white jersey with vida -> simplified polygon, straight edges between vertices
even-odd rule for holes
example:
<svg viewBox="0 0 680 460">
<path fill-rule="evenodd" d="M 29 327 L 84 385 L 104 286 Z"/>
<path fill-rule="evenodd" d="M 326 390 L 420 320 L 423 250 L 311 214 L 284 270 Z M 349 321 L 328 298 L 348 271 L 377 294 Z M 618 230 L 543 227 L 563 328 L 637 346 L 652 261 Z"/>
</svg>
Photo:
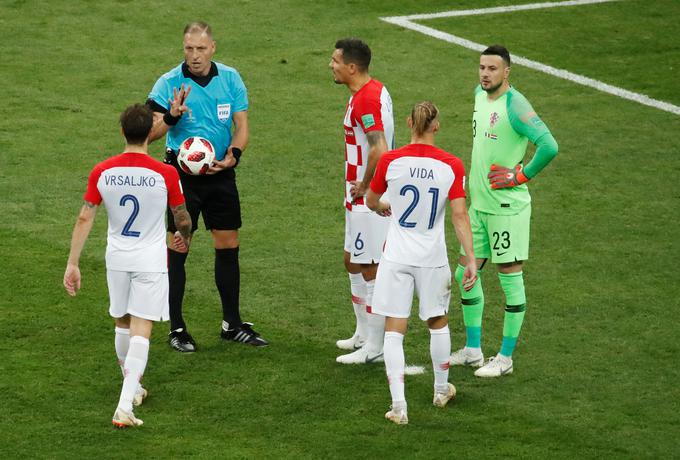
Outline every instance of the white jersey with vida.
<svg viewBox="0 0 680 460">
<path fill-rule="evenodd" d="M 381 194 L 386 192 L 391 206 L 390 224 L 386 240 L 383 258 L 391 262 L 418 267 L 440 267 L 448 264 L 444 227 L 445 207 L 448 201 L 465 197 L 464 185 L 465 181 L 465 169 L 460 159 L 434 146 L 422 144 L 410 144 L 401 148 L 384 154 L 380 159 L 370 186 L 374 193 Z"/>
<path fill-rule="evenodd" d="M 167 253 L 165 219 L 167 206 L 175 207 L 185 203 L 178 174 L 174 167 L 162 163 L 143 153 L 123 153 L 97 164 L 90 174 L 84 200 L 99 205 L 103 200 L 108 216 L 108 227 L 106 257 L 106 265 L 109 270 L 129 272 L 167 272 Z"/>
</svg>

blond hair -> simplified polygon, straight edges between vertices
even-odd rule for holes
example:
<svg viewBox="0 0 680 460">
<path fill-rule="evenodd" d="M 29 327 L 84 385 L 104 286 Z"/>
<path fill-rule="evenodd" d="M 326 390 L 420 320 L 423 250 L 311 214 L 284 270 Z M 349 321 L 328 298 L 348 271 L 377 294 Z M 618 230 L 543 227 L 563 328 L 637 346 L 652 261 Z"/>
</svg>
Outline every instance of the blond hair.
<svg viewBox="0 0 680 460">
<path fill-rule="evenodd" d="M 429 130 L 437 119 L 439 114 L 439 110 L 431 101 L 422 101 L 424 102 L 417 103 L 412 110 L 411 114 L 412 126 L 413 131 L 418 135 L 422 135 Z"/>
</svg>

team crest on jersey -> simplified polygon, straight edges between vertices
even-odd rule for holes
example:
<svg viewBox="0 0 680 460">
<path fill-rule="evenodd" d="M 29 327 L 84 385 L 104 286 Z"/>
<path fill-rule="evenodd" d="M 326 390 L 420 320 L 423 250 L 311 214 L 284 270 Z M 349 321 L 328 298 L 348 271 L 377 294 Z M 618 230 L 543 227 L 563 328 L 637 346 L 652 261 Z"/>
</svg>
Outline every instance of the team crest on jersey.
<svg viewBox="0 0 680 460">
<path fill-rule="evenodd" d="M 496 123 L 498 122 L 499 118 L 499 116 L 497 112 L 492 112 L 494 113 L 491 113 L 489 122 L 490 124 L 490 128 L 493 128 Z"/>
<path fill-rule="evenodd" d="M 229 119 L 231 112 L 231 104 L 218 104 L 217 107 L 217 115 L 219 120 L 221 121 L 225 121 Z"/>
</svg>

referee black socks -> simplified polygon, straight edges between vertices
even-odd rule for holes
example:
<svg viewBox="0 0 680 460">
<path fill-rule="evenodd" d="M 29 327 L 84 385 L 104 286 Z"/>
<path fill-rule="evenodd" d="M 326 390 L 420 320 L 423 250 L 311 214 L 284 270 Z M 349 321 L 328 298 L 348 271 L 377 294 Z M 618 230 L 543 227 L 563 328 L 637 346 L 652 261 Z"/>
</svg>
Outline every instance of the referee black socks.
<svg viewBox="0 0 680 460">
<path fill-rule="evenodd" d="M 168 250 L 169 311 L 171 323 L 170 329 L 174 330 L 181 328 L 187 329 L 182 314 L 182 303 L 185 290 L 186 276 L 185 267 L 185 263 L 189 253 L 182 253 L 169 249 Z"/>
<path fill-rule="evenodd" d="M 221 298 L 223 313 L 223 320 L 227 322 L 233 327 L 237 327 L 242 323 L 239 310 L 240 272 L 238 256 L 239 248 L 235 248 L 215 249 L 215 282 Z"/>
</svg>

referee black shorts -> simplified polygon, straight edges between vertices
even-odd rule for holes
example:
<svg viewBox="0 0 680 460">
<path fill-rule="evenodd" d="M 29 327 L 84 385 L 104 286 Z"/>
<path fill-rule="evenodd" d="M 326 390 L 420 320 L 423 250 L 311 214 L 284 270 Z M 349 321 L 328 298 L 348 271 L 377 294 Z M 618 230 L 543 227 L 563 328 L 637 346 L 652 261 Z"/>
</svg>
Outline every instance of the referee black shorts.
<svg viewBox="0 0 680 460">
<path fill-rule="evenodd" d="M 202 217 L 207 230 L 237 230 L 242 226 L 239 195 L 236 184 L 234 169 L 227 169 L 213 175 L 192 176 L 185 173 L 179 167 L 176 160 L 176 154 L 169 150 L 166 154 L 165 162 L 174 166 L 179 173 L 187 208 L 192 220 L 192 233 L 198 229 L 198 223 L 199 213 Z M 168 232 L 174 233 L 176 229 L 172 212 L 168 207 L 167 214 L 167 222 Z"/>
</svg>

